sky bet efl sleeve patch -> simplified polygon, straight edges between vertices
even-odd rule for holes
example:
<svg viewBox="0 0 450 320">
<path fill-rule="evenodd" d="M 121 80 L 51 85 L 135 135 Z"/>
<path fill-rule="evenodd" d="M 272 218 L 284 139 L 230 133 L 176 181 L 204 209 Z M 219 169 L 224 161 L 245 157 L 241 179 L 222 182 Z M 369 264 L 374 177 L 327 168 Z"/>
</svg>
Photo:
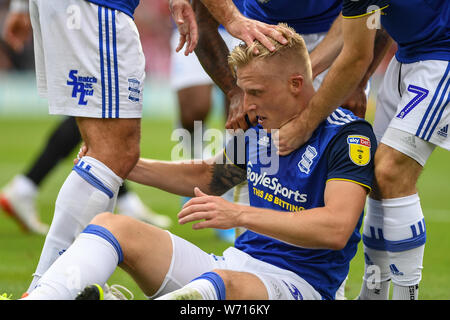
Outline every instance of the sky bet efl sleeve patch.
<svg viewBox="0 0 450 320">
<path fill-rule="evenodd" d="M 369 138 L 364 136 L 358 135 L 347 135 L 347 143 L 349 147 L 349 156 L 352 162 L 360 166 L 364 166 L 368 164 L 371 159 L 371 142 Z"/>
<path fill-rule="evenodd" d="M 327 181 L 336 180 L 352 181 L 365 187 L 370 190 L 372 185 L 374 173 L 374 168 L 373 161 L 377 142 L 370 124 L 366 122 L 358 121 L 346 126 L 330 143 L 327 148 L 328 156 L 328 170 Z"/>
</svg>

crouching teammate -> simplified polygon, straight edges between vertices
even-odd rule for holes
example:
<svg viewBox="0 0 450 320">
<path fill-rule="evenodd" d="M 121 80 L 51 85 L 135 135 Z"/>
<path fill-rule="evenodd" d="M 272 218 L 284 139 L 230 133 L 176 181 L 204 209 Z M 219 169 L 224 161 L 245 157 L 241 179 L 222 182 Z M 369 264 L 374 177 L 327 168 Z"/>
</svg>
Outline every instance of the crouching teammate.
<svg viewBox="0 0 450 320">
<path fill-rule="evenodd" d="M 228 59 L 236 72 L 238 85 L 245 91 L 245 106 L 255 105 L 260 123 L 246 132 L 244 137 L 245 155 L 241 157 L 239 153 L 239 137 L 229 144 L 221 155 L 200 164 L 191 162 L 166 162 L 141 159 L 128 177 L 135 181 L 181 195 L 194 196 L 178 214 L 180 224 L 195 222 L 193 229 L 245 227 L 246 231 L 220 256 L 209 254 L 180 237 L 132 218 L 105 213 L 96 216 L 70 247 L 49 269 L 41 278 L 40 285 L 26 299 L 71 299 L 103 295 L 103 287 L 118 265 L 131 274 L 147 297 L 163 299 L 334 299 L 336 291 L 347 275 L 350 261 L 356 253 L 364 205 L 373 177 L 373 156 L 376 146 L 375 138 L 369 123 L 340 108 L 321 124 L 307 143 L 286 157 L 278 157 L 271 140 L 271 133 L 303 109 L 314 93 L 309 57 L 303 39 L 291 29 L 279 24 L 278 29 L 288 41 L 287 46 L 274 42 L 275 52 L 270 52 L 257 42 L 249 48 L 243 44 L 235 48 Z M 246 179 L 248 180 L 251 207 L 229 202 L 218 196 Z M 259 50 L 255 55 L 254 45 Z"/>
</svg>

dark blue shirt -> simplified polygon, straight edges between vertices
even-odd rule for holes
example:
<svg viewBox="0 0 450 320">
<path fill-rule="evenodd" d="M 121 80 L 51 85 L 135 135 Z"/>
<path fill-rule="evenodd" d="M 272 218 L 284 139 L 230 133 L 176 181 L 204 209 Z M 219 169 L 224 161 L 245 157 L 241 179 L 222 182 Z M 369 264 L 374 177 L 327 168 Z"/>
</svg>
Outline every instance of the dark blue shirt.
<svg viewBox="0 0 450 320">
<path fill-rule="evenodd" d="M 304 34 L 327 32 L 338 15 L 340 14 L 342 6 L 342 0 L 253 0 L 244 0 L 243 12 L 247 17 L 270 24 L 276 24 L 283 22 L 295 29 L 297 33 Z"/>
<path fill-rule="evenodd" d="M 369 123 L 356 117 L 349 111 L 339 108 L 317 128 L 309 141 L 287 156 L 279 157 L 279 163 L 277 172 L 269 172 L 268 168 L 274 164 L 267 161 L 275 150 L 271 142 L 271 136 L 259 126 L 252 128 L 250 134 L 246 134 L 246 149 L 245 160 L 238 161 L 238 153 L 225 150 L 227 157 L 237 164 L 245 162 L 249 192 L 250 206 L 265 208 L 281 211 L 288 211 L 300 214 L 305 210 L 324 206 L 324 195 L 326 183 L 331 180 L 350 181 L 371 189 L 373 177 L 373 159 L 376 147 L 376 139 Z M 356 253 L 361 236 L 359 231 L 362 221 L 363 211 L 355 228 L 345 247 L 341 250 L 312 249 L 295 246 L 248 230 L 236 239 L 235 247 L 258 259 L 295 273 L 304 279 L 318 291 L 324 299 L 334 299 L 337 290 L 348 274 L 350 261 Z"/>
<path fill-rule="evenodd" d="M 450 25 L 449 21 L 450 13 L 450 5 L 448 0 L 363 0 L 357 1 L 345 0 L 343 8 L 343 17 L 350 18 L 364 16 L 370 6 L 381 9 L 381 24 L 389 34 L 398 44 L 398 50 L 396 54 L 397 60 L 403 63 L 411 63 L 423 60 L 439 60 L 450 61 Z"/>
</svg>

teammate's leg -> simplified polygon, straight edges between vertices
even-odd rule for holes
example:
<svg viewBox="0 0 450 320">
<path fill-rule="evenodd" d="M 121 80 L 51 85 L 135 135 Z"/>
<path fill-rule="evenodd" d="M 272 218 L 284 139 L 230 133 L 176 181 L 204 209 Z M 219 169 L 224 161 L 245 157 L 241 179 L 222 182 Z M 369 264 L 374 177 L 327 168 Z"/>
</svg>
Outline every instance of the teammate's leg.
<svg viewBox="0 0 450 320">
<path fill-rule="evenodd" d="M 365 266 L 362 287 L 358 299 L 365 300 L 385 300 L 389 299 L 390 280 L 391 276 L 389 266 L 389 259 L 383 235 L 384 215 L 384 211 L 380 200 L 375 200 L 369 197 L 367 200 L 367 212 L 364 220 L 363 233 L 363 240 L 364 258 Z"/>
<path fill-rule="evenodd" d="M 383 240 L 389 262 L 383 261 L 390 269 L 393 286 L 393 299 L 418 299 L 418 285 L 421 279 L 421 274 L 426 236 L 425 222 L 416 185 L 423 167 L 436 145 L 449 149 L 448 143 L 440 131 L 448 123 L 449 115 L 445 110 L 446 102 L 442 103 L 448 90 L 443 84 L 448 81 L 450 66 L 449 62 L 429 60 L 403 65 L 393 58 L 387 70 L 379 96 L 374 125 L 375 134 L 381 140 L 375 156 L 375 182 L 376 187 L 370 196 L 379 202 L 379 209 L 383 216 L 383 222 L 377 237 Z"/>
<path fill-rule="evenodd" d="M 418 285 L 421 279 L 421 274 L 426 234 L 424 219 L 416 186 L 422 167 L 417 161 L 386 145 L 380 143 L 375 158 L 375 171 L 376 187 L 370 196 L 369 203 L 369 209 L 364 228 L 364 237 L 366 268 L 363 288 L 360 295 L 360 299 L 388 299 L 389 287 L 389 278 L 393 283 L 393 299 L 418 299 Z M 377 282 L 369 285 L 375 278 Z"/>
<path fill-rule="evenodd" d="M 384 212 L 376 185 L 374 185 L 372 194 L 368 198 L 366 214 L 365 214 L 363 230 L 363 244 L 365 264 L 362 287 L 358 299 L 380 300 L 389 299 L 390 282 L 389 259 L 383 234 L 384 218 Z M 400 67 L 393 58 L 388 66 L 383 80 L 377 94 L 377 98 L 374 130 L 377 138 L 378 145 L 380 145 L 380 141 L 387 128 L 401 98 L 400 94 L 396 88 L 398 84 L 398 76 Z M 372 195 L 377 193 L 377 196 Z"/>
<path fill-rule="evenodd" d="M 100 6 L 87 1 L 75 0 L 62 1 L 52 0 L 45 1 L 34 0 L 30 2 L 30 15 L 36 40 L 36 52 L 41 53 L 37 69 L 39 91 L 45 94 L 49 101 L 49 110 L 51 114 L 64 114 L 78 117 L 78 126 L 83 139 L 89 148 L 89 153 L 79 161 L 67 178 L 58 195 L 53 219 L 30 290 L 34 289 L 39 278 L 56 259 L 59 255 L 63 253 L 94 216 L 103 211 L 113 211 L 119 187 L 139 158 L 140 120 L 142 109 L 142 93 L 145 76 L 145 61 L 137 29 L 131 17 L 123 12 Z M 67 23 L 67 8 L 73 4 L 79 9 L 84 22 L 79 27 Z M 41 78 L 46 80 L 43 84 Z"/>
<path fill-rule="evenodd" d="M 26 299 L 74 299 L 79 292 L 87 286 L 95 283 L 103 286 L 118 265 L 130 274 L 147 296 L 157 295 L 180 288 L 194 278 L 211 269 L 213 258 L 209 255 L 190 243 L 165 231 L 153 226 L 128 217 L 107 213 L 103 213 L 96 216 L 65 253 L 52 265 L 41 279 L 40 284 Z"/>
<path fill-rule="evenodd" d="M 47 236 L 35 275 L 28 292 L 34 289 L 40 277 L 50 266 L 70 245 L 87 224 L 100 212 L 113 211 L 119 187 L 139 158 L 140 119 L 109 119 L 77 118 L 82 137 L 89 149 L 87 155 L 82 157 L 63 185 L 57 197 L 54 216 L 51 227 Z"/>
<path fill-rule="evenodd" d="M 386 251 L 389 258 L 389 267 L 391 271 L 391 277 L 393 284 L 393 299 L 418 299 L 418 285 L 421 279 L 421 274 L 426 236 L 425 223 L 416 186 L 422 167 L 416 160 L 382 143 L 377 150 L 375 158 L 375 178 L 378 191 L 371 194 L 377 200 L 381 200 L 381 208 L 383 212 L 383 235 L 386 245 Z"/>
<path fill-rule="evenodd" d="M 204 123 L 211 109 L 211 98 L 212 84 L 204 84 L 202 85 L 198 85 L 182 88 L 177 91 L 177 95 L 180 113 L 180 121 L 183 128 L 187 130 L 190 134 L 191 140 L 186 142 L 190 144 L 191 158 L 202 159 L 203 145 L 203 135 Z M 193 138 L 200 135 L 201 139 L 197 139 L 202 143 L 199 146 Z M 200 121 L 201 126 L 194 126 L 194 121 Z M 185 148 L 186 151 L 189 148 Z"/>
</svg>

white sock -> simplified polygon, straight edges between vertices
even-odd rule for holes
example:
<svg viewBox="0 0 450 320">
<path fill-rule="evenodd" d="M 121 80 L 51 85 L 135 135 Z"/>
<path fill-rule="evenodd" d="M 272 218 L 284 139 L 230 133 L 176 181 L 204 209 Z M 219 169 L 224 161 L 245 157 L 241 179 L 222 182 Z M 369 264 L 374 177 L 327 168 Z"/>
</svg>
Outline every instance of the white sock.
<svg viewBox="0 0 450 320">
<path fill-rule="evenodd" d="M 202 300 L 225 300 L 226 295 L 225 290 L 225 285 L 221 277 L 217 273 L 213 272 L 206 272 L 186 285 L 179 289 L 162 296 L 155 300 L 176 300 L 180 295 L 185 294 L 191 294 L 188 289 L 193 289 L 200 294 Z"/>
<path fill-rule="evenodd" d="M 393 284 L 393 293 L 392 300 L 418 300 L 418 285 L 421 279 L 421 272 L 425 246 L 423 245 L 419 247 L 405 251 L 397 252 L 389 252 L 389 256 L 391 263 L 391 269 Z"/>
<path fill-rule="evenodd" d="M 155 299 L 156 300 L 177 300 L 181 299 L 186 300 L 218 300 L 217 296 L 216 291 L 213 284 L 209 281 L 205 279 L 198 279 L 189 283 L 181 288 L 166 294 Z"/>
<path fill-rule="evenodd" d="M 61 188 L 56 201 L 54 217 L 49 231 L 46 238 L 39 262 L 32 282 L 28 290 L 28 294 L 33 290 L 40 277 L 52 264 L 73 242 L 78 235 L 97 214 L 104 212 L 113 212 L 118 190 L 123 180 L 101 162 L 93 158 L 85 156 L 78 163 L 68 177 Z"/>
<path fill-rule="evenodd" d="M 188 283 L 184 288 L 193 288 L 199 292 L 204 300 L 216 300 L 218 299 L 214 285 L 208 280 L 204 279 L 197 279 L 192 282 Z"/>
<path fill-rule="evenodd" d="M 418 294 L 419 290 L 418 285 L 404 286 L 400 286 L 393 284 L 393 294 L 392 299 L 395 300 L 418 300 Z"/>
<path fill-rule="evenodd" d="M 393 284 L 393 294 L 397 299 L 404 298 L 417 297 L 415 286 L 419 284 L 421 278 L 424 249 L 426 238 L 426 231 L 424 218 L 420 204 L 418 193 L 410 196 L 392 199 L 383 200 L 382 202 L 384 213 L 384 234 L 390 263 L 391 277 Z M 400 290 L 399 287 L 405 287 Z M 408 292 L 412 290 L 411 294 Z"/>
<path fill-rule="evenodd" d="M 94 225 L 89 225 L 78 237 L 65 253 L 58 258 L 40 279 L 37 286 L 25 299 L 34 300 L 64 300 L 75 299 L 78 293 L 88 285 L 97 284 L 103 286 L 114 271 L 123 258 L 123 255 L 119 244 L 112 234 L 106 229 L 100 226 Z"/>
<path fill-rule="evenodd" d="M 363 236 L 363 243 L 365 263 L 365 268 L 361 290 L 359 295 L 359 299 L 364 300 L 385 300 L 389 299 L 390 279 L 389 258 L 384 237 L 383 230 L 384 213 L 382 203 L 369 197 L 367 201 L 367 211 L 364 219 Z"/>
<path fill-rule="evenodd" d="M 359 296 L 359 300 L 389 300 L 390 278 L 390 274 L 388 252 L 381 250 L 375 250 L 364 245 L 365 268 L 361 290 Z"/>
<path fill-rule="evenodd" d="M 380 282 L 376 284 L 376 287 L 372 285 L 375 283 L 371 283 L 365 280 L 363 280 L 363 282 L 360 293 L 358 299 L 361 300 L 389 300 L 389 298 L 390 280 Z"/>
</svg>

